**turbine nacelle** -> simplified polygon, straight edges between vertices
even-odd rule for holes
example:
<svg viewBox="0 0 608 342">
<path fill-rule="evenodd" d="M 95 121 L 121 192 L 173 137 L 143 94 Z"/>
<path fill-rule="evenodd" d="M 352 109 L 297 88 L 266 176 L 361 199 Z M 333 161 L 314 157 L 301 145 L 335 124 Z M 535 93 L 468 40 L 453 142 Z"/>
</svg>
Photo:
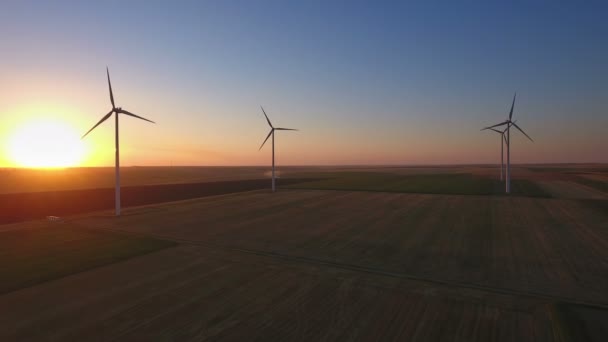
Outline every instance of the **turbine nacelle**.
<svg viewBox="0 0 608 342">
<path fill-rule="evenodd" d="M 261 108 L 269 126 L 270 126 L 271 129 L 266 138 L 263 142 L 259 149 L 260 151 L 263 146 L 264 146 L 266 142 L 270 137 L 272 135 L 274 135 L 275 130 L 297 131 L 299 131 L 297 129 L 283 128 L 278 127 L 276 128 L 273 126 L 266 113 L 265 112 L 264 108 L 261 106 Z"/>
<path fill-rule="evenodd" d="M 516 124 L 516 120 L 512 120 L 513 113 L 515 100 L 516 98 L 516 92 L 513 98 L 512 104 L 508 117 L 506 120 L 500 123 L 490 126 L 486 127 L 480 130 L 488 130 L 499 131 L 494 128 L 506 125 L 507 125 L 503 132 L 501 133 L 507 133 L 509 132 L 511 127 L 513 126 L 526 136 L 529 140 L 533 142 L 533 139 L 527 134 Z"/>
<path fill-rule="evenodd" d="M 107 77 L 108 81 L 109 89 L 110 100 L 112 105 L 112 110 L 108 113 L 95 125 L 86 133 L 80 138 L 82 139 L 85 137 L 93 130 L 102 123 L 108 119 L 111 115 L 115 113 L 116 115 L 121 114 L 125 114 L 151 123 L 155 123 L 155 122 L 134 114 L 125 110 L 120 107 L 116 107 L 115 104 L 108 68 L 106 68 L 107 72 Z"/>
</svg>

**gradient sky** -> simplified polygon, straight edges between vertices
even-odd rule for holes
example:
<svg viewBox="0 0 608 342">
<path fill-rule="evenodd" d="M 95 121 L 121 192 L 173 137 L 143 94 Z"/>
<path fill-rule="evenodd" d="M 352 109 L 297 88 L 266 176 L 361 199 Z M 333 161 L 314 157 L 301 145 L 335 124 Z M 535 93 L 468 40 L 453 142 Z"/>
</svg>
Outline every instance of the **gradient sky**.
<svg viewBox="0 0 608 342">
<path fill-rule="evenodd" d="M 557 1 L 451 2 L 307 1 L 73 1 L 3 1 L 0 13 L 0 144 L 5 145 L 7 136 L 22 123 L 42 118 L 66 121 L 83 134 L 110 109 L 104 68 L 109 65 L 117 105 L 158 122 L 157 126 L 124 116 L 121 122 L 122 165 L 259 165 L 270 163 L 270 146 L 257 150 L 269 130 L 258 106 L 263 105 L 275 125 L 298 128 L 302 131 L 277 133 L 277 161 L 279 165 L 488 163 L 497 161 L 500 151 L 498 136 L 478 129 L 505 120 L 514 91 L 519 92 L 513 118 L 536 140 L 532 144 L 519 133 L 513 133 L 512 160 L 517 163 L 572 162 L 608 162 L 608 6 L 602 1 L 565 4 Z M 86 139 L 90 152 L 84 165 L 113 165 L 113 122 L 107 121 Z M 0 166 L 11 166 L 4 149 L 0 151 Z"/>
</svg>

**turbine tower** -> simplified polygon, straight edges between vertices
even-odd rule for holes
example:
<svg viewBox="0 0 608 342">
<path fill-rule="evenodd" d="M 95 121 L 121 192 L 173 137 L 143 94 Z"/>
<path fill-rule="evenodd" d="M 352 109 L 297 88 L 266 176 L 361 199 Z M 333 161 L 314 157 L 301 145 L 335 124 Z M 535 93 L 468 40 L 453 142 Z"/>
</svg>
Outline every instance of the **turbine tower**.
<svg viewBox="0 0 608 342">
<path fill-rule="evenodd" d="M 511 188 L 510 185 L 511 181 L 510 158 L 510 127 L 513 126 L 526 136 L 529 140 L 533 142 L 532 138 L 525 133 L 512 119 L 515 101 L 516 97 L 516 92 L 515 94 L 512 103 L 511 109 L 507 120 L 498 124 L 497 124 L 483 128 L 482 130 L 490 129 L 501 126 L 507 125 L 506 130 L 507 138 L 506 136 L 507 150 L 507 157 L 506 180 L 506 193 L 510 193 Z"/>
<path fill-rule="evenodd" d="M 508 144 L 506 138 L 505 134 L 506 132 L 506 128 L 502 131 L 498 130 L 494 128 L 489 128 L 489 130 L 491 130 L 500 134 L 501 135 L 500 139 L 501 143 L 501 162 L 500 177 L 500 181 L 503 181 L 504 177 L 503 175 L 504 171 L 504 144 Z"/>
<path fill-rule="evenodd" d="M 259 149 L 260 151 L 270 136 L 272 136 L 272 191 L 275 192 L 275 140 L 274 138 L 275 134 L 275 130 L 296 131 L 298 130 L 296 129 L 284 128 L 275 128 L 272 124 L 264 110 L 262 106 L 261 107 L 261 108 L 266 119 L 271 129 L 269 133 L 264 141 L 260 147 Z"/>
<path fill-rule="evenodd" d="M 123 114 L 153 123 L 155 122 L 134 114 L 123 109 L 115 106 L 108 68 L 106 68 L 108 81 L 110 98 L 112 109 L 96 124 L 86 133 L 82 136 L 81 140 L 85 137 L 98 126 L 112 116 L 112 114 L 115 114 L 115 215 L 120 217 L 120 211 L 121 207 L 120 200 L 120 176 L 119 131 L 119 114 Z"/>
</svg>

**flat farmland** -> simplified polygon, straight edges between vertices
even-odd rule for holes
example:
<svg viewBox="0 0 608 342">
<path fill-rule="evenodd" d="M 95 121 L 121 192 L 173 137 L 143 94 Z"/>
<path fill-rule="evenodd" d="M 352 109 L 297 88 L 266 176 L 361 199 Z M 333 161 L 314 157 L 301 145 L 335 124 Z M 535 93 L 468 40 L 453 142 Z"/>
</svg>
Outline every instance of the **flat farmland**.
<svg viewBox="0 0 608 342">
<path fill-rule="evenodd" d="M 0 194 L 0 224 L 16 222 L 40 218 L 47 216 L 59 216 L 90 212 L 114 208 L 115 204 L 115 190 L 111 188 L 100 188 L 98 189 L 88 189 L 38 192 L 12 193 Z M 121 187 L 121 206 L 125 207 L 174 201 L 267 188 L 270 183 L 267 179 L 252 179 L 250 180 L 224 181 L 182 184 L 164 184 Z M 290 178 L 282 180 L 280 184 L 289 184 L 303 180 Z"/>
<path fill-rule="evenodd" d="M 425 193 L 467 193 L 473 191 L 477 194 L 497 194 L 501 192 L 482 186 L 483 192 L 479 191 L 479 177 L 494 181 L 498 180 L 500 172 L 499 165 L 451 165 L 446 166 L 286 166 L 277 168 L 277 175 L 282 178 L 347 178 L 354 176 L 357 187 L 373 187 L 376 181 L 383 182 L 386 175 L 401 176 L 430 176 L 462 174 L 475 176 L 475 182 L 467 183 L 474 188 L 467 190 L 467 186 L 447 183 L 444 179 L 441 189 L 429 182 L 432 187 L 417 186 L 415 191 Z M 35 169 L 0 169 L 0 177 L 4 180 L 0 187 L 0 194 L 110 188 L 114 188 L 114 167 L 99 167 L 97 168 Z M 267 166 L 231 167 L 190 167 L 186 166 L 164 167 L 121 167 L 121 184 L 128 187 L 135 186 L 201 183 L 250 180 L 255 179 L 270 178 L 271 169 Z M 578 165 L 548 165 L 542 166 L 512 165 L 514 187 L 517 187 L 518 180 L 534 181 L 541 180 L 567 180 L 587 182 L 591 187 L 598 186 L 605 189 L 604 183 L 608 180 L 608 166 L 604 164 L 582 164 Z M 366 183 L 360 178 L 361 174 L 371 174 Z M 375 185 L 382 187 L 381 191 L 391 190 L 387 184 Z"/>
<path fill-rule="evenodd" d="M 593 199 L 608 200 L 608 193 L 596 189 L 576 180 L 551 180 L 549 181 L 537 181 L 544 191 L 548 193 L 553 197 L 571 199 Z"/>
<path fill-rule="evenodd" d="M 39 284 L 48 281 L 113 263 L 139 255 L 153 252 L 177 245 L 173 242 L 146 237 L 139 237 L 107 231 L 75 228 L 71 223 L 52 223 L 43 221 L 30 224 L 26 227 L 15 229 L 6 229 L 0 230 L 0 294 Z"/>
<path fill-rule="evenodd" d="M 319 265 L 241 253 L 234 253 L 202 246 L 184 245 L 122 262 L 0 296 L 0 340 L 79 340 L 96 341 L 119 340 L 123 341 L 142 340 L 303 341 L 379 340 L 472 341 L 573 341 L 581 334 L 559 315 L 555 304 L 532 298 L 514 297 L 474 290 L 463 290 L 435 284 L 381 276 Z"/>
<path fill-rule="evenodd" d="M 125 208 L 120 219 L 108 211 L 74 213 L 63 222 L 30 221 L 0 226 L 2 282 L 10 285 L 0 295 L 0 326 L 0 340 L 212 340 L 309 341 L 314 340 L 603 341 L 608 332 L 608 201 L 601 196 L 590 197 L 591 187 L 575 181 L 588 171 L 516 168 L 514 184 L 529 184 L 514 196 L 480 194 L 479 184 L 494 185 L 495 167 L 308 169 L 294 169 L 283 175 L 278 193 L 261 190 L 197 198 L 167 191 L 158 193 L 159 198 L 182 201 L 158 203 L 153 191 L 146 193 L 144 206 Z M 107 262 L 96 262 L 114 254 L 113 241 L 132 241 L 114 250 L 134 252 Z M 583 187 L 574 199 L 563 198 L 571 184 Z M 321 184 L 330 184 L 345 183 L 344 190 L 315 190 Z M 160 248 L 137 252 L 143 241 L 154 241 Z M 189 189 L 197 185 L 176 183 L 150 186 Z M 537 190 L 552 189 L 552 198 L 538 196 Z M 298 189 L 287 188 L 291 181 L 299 181 Z M 466 195 L 456 195 L 450 189 L 462 189 Z M 603 181 L 603 173 L 588 179 Z M 62 274 L 63 265 L 75 266 Z"/>
<path fill-rule="evenodd" d="M 4 180 L 0 186 L 0 194 L 75 190 L 109 188 L 113 188 L 115 184 L 115 169 L 111 167 L 96 167 L 91 168 L 39 169 L 0 169 L 0 177 Z M 189 184 L 236 181 L 270 178 L 270 167 L 189 167 L 185 166 L 167 167 L 121 167 L 121 185 L 131 187 L 153 185 L 180 184 Z M 318 170 L 318 167 L 283 167 L 278 171 L 287 177 L 296 173 L 305 176 L 313 170 Z M 333 168 L 321 168 L 326 171 Z"/>
<path fill-rule="evenodd" d="M 115 169 L 111 167 L 99 167 L 95 168 L 36 169 L 0 169 L 0 175 L 4 181 L 0 187 L 0 193 L 18 193 L 73 190 L 105 188 L 113 188 L 115 183 Z M 269 168 L 254 167 L 139 167 L 121 167 L 121 185 L 126 186 L 132 186 L 193 183 L 227 181 L 265 178 L 264 172 Z"/>
<path fill-rule="evenodd" d="M 405 276 L 474 287 L 485 287 L 532 294 L 541 294 L 576 301 L 608 305 L 608 215 L 601 207 L 578 201 L 521 197 L 515 198 L 472 196 L 392 194 L 359 192 L 294 190 L 275 193 L 257 192 L 217 197 L 131 210 L 121 220 L 121 229 L 137 233 L 258 253 L 273 256 L 334 263 L 338 265 L 364 267 L 371 271 L 400 273 Z M 87 216 L 74 221 L 93 227 L 114 229 L 114 218 Z"/>
<path fill-rule="evenodd" d="M 345 190 L 363 191 L 417 193 L 479 195 L 504 195 L 505 184 L 498 179 L 469 173 L 455 172 L 429 173 L 415 173 L 405 174 L 398 172 L 360 172 L 320 173 L 316 174 L 318 180 L 286 186 L 293 189 Z M 526 179 L 517 179 L 512 181 L 512 195 L 542 197 L 552 197 L 549 193 L 535 183 Z"/>
</svg>

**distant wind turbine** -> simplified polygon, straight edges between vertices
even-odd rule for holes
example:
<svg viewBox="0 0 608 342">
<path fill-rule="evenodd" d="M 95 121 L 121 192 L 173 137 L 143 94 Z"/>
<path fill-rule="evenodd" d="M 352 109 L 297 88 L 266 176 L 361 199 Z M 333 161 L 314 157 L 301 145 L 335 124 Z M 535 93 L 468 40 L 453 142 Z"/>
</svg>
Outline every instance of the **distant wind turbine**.
<svg viewBox="0 0 608 342">
<path fill-rule="evenodd" d="M 506 181 L 506 193 L 510 193 L 511 188 L 510 185 L 511 178 L 510 165 L 510 127 L 513 126 L 526 136 L 529 140 L 533 142 L 532 138 L 525 133 L 512 119 L 515 101 L 516 97 L 516 92 L 512 102 L 512 106 L 509 114 L 508 119 L 503 122 L 481 129 L 482 130 L 492 129 L 500 126 L 507 125 L 506 130 L 507 138 L 506 136 L 507 150 L 507 158 Z"/>
<path fill-rule="evenodd" d="M 505 134 L 507 130 L 506 128 L 502 131 L 498 130 L 494 128 L 489 128 L 489 130 L 491 130 L 500 134 L 501 135 L 500 139 L 501 143 L 501 162 L 500 177 L 500 181 L 503 181 L 504 163 L 504 145 L 508 143 L 507 142 Z"/>
<path fill-rule="evenodd" d="M 275 130 L 296 131 L 298 130 L 296 129 L 284 128 L 275 128 L 272 124 L 264 110 L 262 106 L 261 107 L 261 108 L 266 119 L 271 129 L 269 133 L 264 141 L 260 147 L 259 150 L 263 147 L 267 140 L 272 136 L 272 191 L 275 192 L 275 140 L 274 138 L 275 134 Z"/>
<path fill-rule="evenodd" d="M 106 68 L 108 81 L 110 98 L 112 109 L 96 124 L 86 133 L 82 136 L 81 140 L 85 137 L 98 126 L 112 116 L 112 114 L 115 114 L 115 212 L 116 216 L 120 216 L 120 211 L 121 207 L 120 202 L 120 178 L 119 143 L 119 114 L 123 114 L 153 123 L 155 122 L 134 114 L 123 109 L 115 106 L 108 68 Z"/>
</svg>

